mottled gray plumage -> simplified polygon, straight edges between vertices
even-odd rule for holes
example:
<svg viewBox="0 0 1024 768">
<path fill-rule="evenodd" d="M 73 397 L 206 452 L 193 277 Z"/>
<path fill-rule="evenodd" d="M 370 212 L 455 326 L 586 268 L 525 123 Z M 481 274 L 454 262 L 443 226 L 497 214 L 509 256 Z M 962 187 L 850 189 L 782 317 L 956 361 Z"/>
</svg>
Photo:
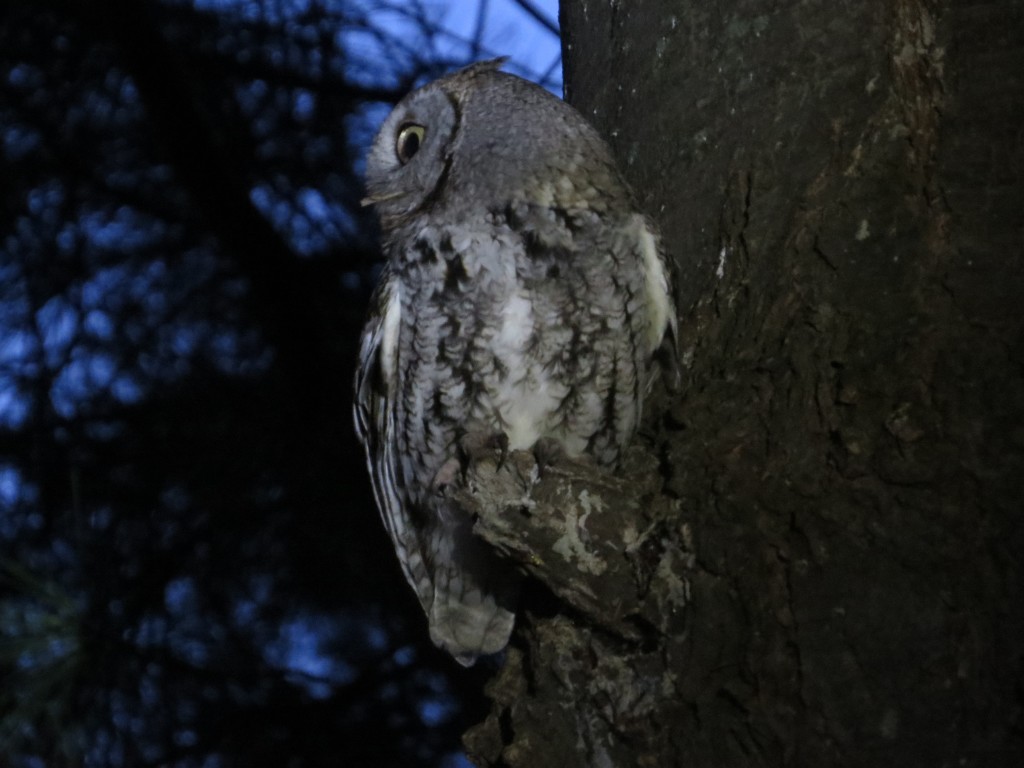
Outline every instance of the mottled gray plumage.
<svg viewBox="0 0 1024 768">
<path fill-rule="evenodd" d="M 380 213 L 387 261 L 363 337 L 356 383 L 356 429 L 364 444 L 378 504 L 405 573 L 427 613 L 432 640 L 465 664 L 505 646 L 512 628 L 519 576 L 470 534 L 472 523 L 437 492 L 454 472 L 457 442 L 463 437 L 505 435 L 510 449 L 528 449 L 541 437 L 558 439 L 570 455 L 589 454 L 612 466 L 637 427 L 654 353 L 667 335 L 674 338 L 675 314 L 668 274 L 649 225 L 639 213 L 605 143 L 575 110 L 534 84 L 496 70 L 501 60 L 471 66 L 419 89 L 398 104 L 382 126 L 368 158 L 368 199 Z"/>
</svg>

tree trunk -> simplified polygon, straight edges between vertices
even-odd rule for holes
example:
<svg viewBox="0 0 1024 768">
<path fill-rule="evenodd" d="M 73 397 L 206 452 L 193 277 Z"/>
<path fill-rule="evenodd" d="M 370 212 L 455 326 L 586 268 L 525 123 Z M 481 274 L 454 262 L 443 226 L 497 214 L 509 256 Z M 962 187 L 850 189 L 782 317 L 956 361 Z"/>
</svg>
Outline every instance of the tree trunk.
<svg viewBox="0 0 1024 768">
<path fill-rule="evenodd" d="M 575 1 L 562 8 L 568 98 L 609 138 L 644 208 L 657 219 L 678 271 L 684 386 L 652 402 L 647 430 L 614 478 L 585 463 L 521 453 L 504 462 L 477 461 L 464 494 L 480 513 L 479 532 L 535 576 L 510 656 L 490 687 L 493 713 L 466 737 L 470 756 L 485 766 L 1024 766 L 1024 600 L 1020 580 L 1024 494 L 1024 184 L 1024 9 L 1020 3 L 899 0 L 697 3 L 667 0 Z"/>
</svg>

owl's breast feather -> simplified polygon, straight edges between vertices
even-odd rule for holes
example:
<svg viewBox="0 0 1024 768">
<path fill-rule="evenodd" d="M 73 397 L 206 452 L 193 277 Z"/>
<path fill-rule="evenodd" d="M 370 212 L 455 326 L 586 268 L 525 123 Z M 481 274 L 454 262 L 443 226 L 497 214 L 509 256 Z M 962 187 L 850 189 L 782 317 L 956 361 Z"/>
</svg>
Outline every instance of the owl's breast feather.
<svg viewBox="0 0 1024 768">
<path fill-rule="evenodd" d="M 531 300 L 518 291 L 508 297 L 501 308 L 498 327 L 491 341 L 491 350 L 507 374 L 494 382 L 491 393 L 492 402 L 509 442 L 509 448 L 515 450 L 528 449 L 550 432 L 549 424 L 566 393 L 564 386 L 553 385 L 544 374 L 545 361 L 530 352 L 536 349 L 537 320 Z"/>
</svg>

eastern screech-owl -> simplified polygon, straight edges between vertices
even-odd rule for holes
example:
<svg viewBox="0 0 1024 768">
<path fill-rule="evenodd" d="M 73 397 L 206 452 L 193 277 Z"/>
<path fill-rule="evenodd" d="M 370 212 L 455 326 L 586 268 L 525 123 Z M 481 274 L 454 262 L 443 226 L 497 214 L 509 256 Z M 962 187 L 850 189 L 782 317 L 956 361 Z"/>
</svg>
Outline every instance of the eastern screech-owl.
<svg viewBox="0 0 1024 768">
<path fill-rule="evenodd" d="M 466 436 L 505 436 L 508 450 L 530 449 L 539 438 L 556 438 L 569 455 L 591 454 L 601 464 L 613 465 L 637 426 L 655 352 L 674 331 L 676 319 L 668 269 L 659 252 L 652 229 L 638 211 L 604 141 L 573 108 L 530 82 L 498 71 L 503 59 L 474 65 L 415 90 L 395 107 L 378 133 L 367 162 L 367 199 L 379 212 L 387 260 L 362 339 L 356 382 L 355 414 L 358 434 L 365 446 L 377 502 L 405 574 L 428 616 L 431 639 L 465 665 L 506 646 L 513 624 L 519 576 L 471 533 L 472 521 L 438 491 L 453 473 L 458 441 Z"/>
</svg>

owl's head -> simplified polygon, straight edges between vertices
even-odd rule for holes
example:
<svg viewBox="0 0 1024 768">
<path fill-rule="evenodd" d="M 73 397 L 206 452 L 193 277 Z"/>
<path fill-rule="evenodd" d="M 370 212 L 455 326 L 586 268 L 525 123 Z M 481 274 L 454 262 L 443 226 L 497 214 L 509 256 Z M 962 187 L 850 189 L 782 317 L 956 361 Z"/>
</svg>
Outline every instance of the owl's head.
<svg viewBox="0 0 1024 768">
<path fill-rule="evenodd" d="M 467 217 L 521 200 L 571 208 L 581 205 L 606 206 L 610 199 L 628 195 L 602 138 L 574 109 L 539 86 L 521 78 L 498 71 L 504 59 L 478 63 L 433 82 L 409 94 L 390 113 L 376 137 L 367 161 L 367 204 L 375 204 L 385 228 L 422 212 L 453 218 Z"/>
</svg>

